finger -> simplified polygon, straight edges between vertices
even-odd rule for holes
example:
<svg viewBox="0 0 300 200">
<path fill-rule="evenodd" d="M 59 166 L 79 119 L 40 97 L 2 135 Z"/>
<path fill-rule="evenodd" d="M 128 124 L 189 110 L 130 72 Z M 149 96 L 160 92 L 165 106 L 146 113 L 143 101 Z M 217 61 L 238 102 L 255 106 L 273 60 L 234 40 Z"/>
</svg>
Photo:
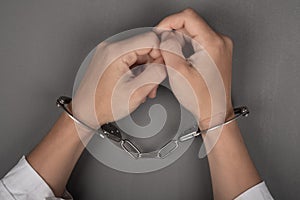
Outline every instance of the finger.
<svg viewBox="0 0 300 200">
<path fill-rule="evenodd" d="M 151 91 L 155 89 L 166 77 L 166 73 L 165 68 L 163 65 L 155 63 L 150 63 L 152 64 L 146 64 L 146 66 L 143 72 L 139 74 L 139 75 L 128 82 L 127 82 L 129 89 L 129 90 L 134 91 L 132 98 L 135 102 L 140 103 L 143 99 L 149 95 Z"/>
<path fill-rule="evenodd" d="M 153 60 L 153 58 L 148 54 L 144 55 L 139 55 L 135 64 L 140 65 L 138 64 L 143 64 L 152 62 Z"/>
<path fill-rule="evenodd" d="M 179 55 L 183 57 L 184 57 L 182 52 L 182 48 L 185 44 L 185 40 L 184 39 L 183 34 L 182 34 L 178 32 L 168 31 L 166 31 L 161 34 L 161 40 L 160 49 L 162 48 L 171 52 Z"/>
<path fill-rule="evenodd" d="M 158 49 L 159 45 L 159 41 L 160 43 L 158 36 L 153 32 L 148 32 L 146 33 L 140 34 L 132 37 L 128 39 L 124 40 L 111 44 L 111 49 L 118 52 L 120 54 L 119 55 L 127 53 L 130 51 L 140 50 L 140 55 L 151 54 L 151 51 L 155 49 Z M 155 55 L 155 53 L 152 54 Z"/>
<path fill-rule="evenodd" d="M 171 29 L 180 30 L 184 30 L 183 32 L 187 33 L 190 37 L 199 39 L 199 42 L 205 41 L 209 38 L 216 35 L 216 34 L 212 29 L 205 21 L 204 19 L 197 14 L 194 10 L 190 9 L 187 9 L 183 11 L 182 12 L 171 15 L 162 20 L 157 26 L 158 29 L 162 29 L 173 30 Z"/>
<path fill-rule="evenodd" d="M 186 70 L 186 66 L 188 65 L 184 56 L 182 52 L 183 39 L 180 35 L 176 35 L 176 33 L 172 32 L 163 32 L 161 38 L 161 42 L 160 47 L 162 56 L 166 65 L 167 65 L 167 71 L 169 66 L 170 67 L 176 70 L 180 71 L 184 71 Z"/>
<path fill-rule="evenodd" d="M 125 64 L 124 68 L 125 67 L 129 68 L 130 67 L 134 64 L 143 64 L 152 61 L 153 59 L 149 54 L 151 50 L 152 49 L 137 49 L 139 50 L 134 50 L 125 54 L 126 55 L 121 56 L 120 60 Z"/>
<path fill-rule="evenodd" d="M 158 47 L 158 49 L 153 48 L 151 52 L 148 54 L 154 59 L 159 59 L 157 58 L 161 57 L 161 53 Z M 159 45 L 158 46 L 159 48 Z"/>
<path fill-rule="evenodd" d="M 115 67 L 119 68 L 122 73 L 127 72 L 132 65 L 139 59 L 142 59 L 138 56 L 141 56 L 149 54 L 150 56 L 155 58 L 159 56 L 159 51 L 157 51 L 160 42 L 157 36 L 154 32 L 147 32 L 124 40 L 109 44 L 105 45 L 105 51 L 104 53 L 108 64 L 116 63 Z M 146 57 L 142 58 L 143 60 Z"/>
<path fill-rule="evenodd" d="M 151 49 L 147 48 L 145 49 L 140 49 L 129 52 L 122 56 L 118 59 L 114 62 L 116 62 L 116 66 L 119 68 L 121 73 L 128 72 L 129 70 L 133 68 L 137 65 L 153 62 L 152 61 L 155 59 L 150 56 L 149 54 L 153 51 Z"/>
<path fill-rule="evenodd" d="M 148 70 L 147 68 L 147 66 L 148 68 L 150 63 L 147 61 L 151 60 L 151 63 L 154 64 L 158 64 L 163 65 L 164 63 L 162 56 L 158 57 L 157 59 L 153 60 L 153 58 L 148 58 L 149 57 L 150 57 L 147 53 L 147 58 L 145 58 L 144 57 L 144 56 L 139 55 L 144 53 L 146 52 L 141 52 L 144 50 L 136 50 L 138 51 L 131 52 L 124 56 L 122 60 L 120 58 L 119 61 L 123 61 L 123 63 L 118 63 L 116 64 L 122 65 L 122 64 L 127 66 L 128 68 L 130 65 L 130 70 L 128 70 L 122 74 L 120 75 L 123 82 L 130 82 L 132 79 L 143 78 L 143 76 L 139 76 L 140 74 L 144 72 L 144 70 Z M 155 97 L 156 91 L 154 91 L 156 87 L 153 90 L 152 94 L 149 96 L 154 97 Z M 139 63 L 141 62 L 147 62 L 145 63 Z M 161 74 L 165 74 L 165 71 L 164 73 Z"/>
<path fill-rule="evenodd" d="M 156 96 L 158 85 L 156 85 L 150 92 L 148 95 L 149 98 L 155 98 Z"/>
<path fill-rule="evenodd" d="M 155 98 L 157 93 L 157 90 L 159 85 L 156 85 L 150 92 L 148 95 L 149 98 Z M 152 62 L 155 63 L 156 63 L 164 65 L 164 61 L 162 57 L 158 57 L 157 59 Z"/>
</svg>

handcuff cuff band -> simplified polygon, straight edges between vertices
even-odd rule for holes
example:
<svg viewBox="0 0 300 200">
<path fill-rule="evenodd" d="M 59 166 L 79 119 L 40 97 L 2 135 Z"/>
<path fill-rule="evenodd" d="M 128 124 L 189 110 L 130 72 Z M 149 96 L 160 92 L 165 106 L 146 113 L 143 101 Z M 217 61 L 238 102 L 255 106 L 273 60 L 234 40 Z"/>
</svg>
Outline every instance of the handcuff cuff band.
<svg viewBox="0 0 300 200">
<path fill-rule="evenodd" d="M 243 116 L 243 117 L 247 117 L 250 113 L 248 108 L 245 106 L 234 108 L 234 117 L 229 120 L 225 121 L 225 122 L 204 130 L 200 130 L 199 128 L 195 131 L 190 132 L 179 137 L 180 138 L 175 140 L 173 139 L 171 140 L 158 150 L 150 152 L 141 152 L 138 147 L 137 147 L 128 139 L 123 139 L 120 130 L 116 127 L 110 123 L 102 125 L 99 129 L 95 129 L 91 127 L 84 122 L 74 116 L 70 110 L 68 109 L 67 105 L 71 103 L 72 99 L 70 97 L 62 96 L 56 100 L 56 105 L 64 110 L 72 120 L 78 124 L 83 126 L 89 130 L 97 134 L 102 138 L 105 138 L 105 136 L 112 141 L 119 143 L 121 148 L 130 155 L 133 159 L 146 158 L 155 158 L 164 159 L 178 148 L 179 142 L 183 142 L 194 138 L 204 133 L 207 133 L 214 130 L 219 128 L 232 122 Z"/>
</svg>

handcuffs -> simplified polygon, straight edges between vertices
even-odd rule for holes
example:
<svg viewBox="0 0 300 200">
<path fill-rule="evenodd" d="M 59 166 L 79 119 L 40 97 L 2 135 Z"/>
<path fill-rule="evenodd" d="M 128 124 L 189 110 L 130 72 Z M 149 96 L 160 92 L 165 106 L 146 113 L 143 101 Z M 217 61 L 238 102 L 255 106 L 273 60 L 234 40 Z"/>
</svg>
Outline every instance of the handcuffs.
<svg viewBox="0 0 300 200">
<path fill-rule="evenodd" d="M 180 142 L 184 142 L 191 139 L 195 138 L 204 133 L 214 130 L 232 122 L 236 120 L 242 116 L 246 118 L 249 114 L 249 109 L 245 106 L 234 108 L 234 117 L 229 120 L 225 122 L 204 130 L 197 129 L 189 132 L 179 137 L 179 139 L 173 139 L 168 142 L 159 149 L 151 152 L 141 152 L 137 146 L 132 143 L 129 139 L 125 139 L 123 138 L 119 129 L 111 123 L 103 124 L 99 129 L 95 129 L 91 127 L 79 119 L 74 116 L 67 106 L 72 100 L 70 97 L 62 96 L 56 100 L 56 105 L 64 110 L 72 120 L 73 120 L 78 124 L 83 126 L 103 138 L 107 137 L 110 140 L 116 143 L 119 143 L 121 148 L 130 155 L 133 159 L 148 158 L 153 158 L 164 159 L 178 148 Z"/>
</svg>

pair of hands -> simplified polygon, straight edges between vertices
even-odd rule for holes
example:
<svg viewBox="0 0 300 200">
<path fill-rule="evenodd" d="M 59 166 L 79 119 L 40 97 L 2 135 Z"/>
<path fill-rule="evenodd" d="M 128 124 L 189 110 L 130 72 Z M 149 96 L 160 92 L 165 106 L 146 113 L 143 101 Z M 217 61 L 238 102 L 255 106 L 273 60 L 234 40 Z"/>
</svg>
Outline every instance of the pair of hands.
<svg viewBox="0 0 300 200">
<path fill-rule="evenodd" d="M 213 31 L 209 26 L 196 12 L 191 9 L 187 9 L 183 11 L 167 17 L 160 22 L 154 32 L 151 32 L 113 43 L 102 43 L 98 45 L 88 69 L 82 81 L 73 101 L 73 111 L 75 115 L 87 122 L 92 126 L 97 127 L 102 124 L 117 120 L 129 114 L 148 98 L 155 98 L 158 85 L 168 76 L 171 88 L 176 97 L 182 105 L 194 114 L 198 121 L 201 129 L 208 128 L 211 124 L 211 119 L 216 116 L 222 121 L 227 117 L 232 116 L 231 92 L 231 79 L 232 51 L 233 47 L 232 42 L 229 38 Z M 194 54 L 187 59 L 183 56 L 182 49 L 186 42 L 190 42 L 194 50 Z M 144 64 L 142 72 L 137 75 L 133 74 L 131 69 L 140 64 Z"/>
</svg>

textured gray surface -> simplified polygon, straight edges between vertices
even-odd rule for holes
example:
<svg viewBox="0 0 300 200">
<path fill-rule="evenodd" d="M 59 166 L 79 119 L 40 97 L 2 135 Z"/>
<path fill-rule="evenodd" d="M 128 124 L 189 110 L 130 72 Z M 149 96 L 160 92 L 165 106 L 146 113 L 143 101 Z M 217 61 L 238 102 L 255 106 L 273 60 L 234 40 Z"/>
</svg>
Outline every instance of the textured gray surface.
<svg viewBox="0 0 300 200">
<path fill-rule="evenodd" d="M 247 1 L 231 0 L 227 1 L 217 0 L 212 1 L 172 0 L 154 0 L 150 1 L 140 0 L 81 1 L 77 0 L 51 1 L 1 1 L 0 12 L 0 95 L 0 121 L 1 126 L 0 145 L 0 175 L 3 176 L 17 161 L 22 155 L 27 153 L 36 145 L 52 126 L 59 114 L 54 105 L 55 98 L 61 94 L 71 94 L 74 77 L 79 66 L 84 57 L 95 45 L 109 36 L 127 29 L 145 26 L 153 26 L 164 16 L 187 7 L 192 7 L 202 14 L 215 29 L 232 37 L 235 43 L 233 78 L 233 95 L 235 104 L 246 104 L 251 108 L 252 114 L 248 119 L 240 122 L 243 134 L 252 157 L 261 175 L 266 182 L 276 199 L 299 199 L 300 170 L 299 149 L 300 134 L 299 115 L 300 109 L 299 100 L 300 70 L 299 66 L 300 2 L 296 0 L 283 1 L 279 0 L 251 0 Z M 194 143 L 185 154 L 172 165 L 159 171 L 146 174 L 127 174 L 110 169 L 98 162 L 86 152 L 82 156 L 71 178 L 68 188 L 76 199 L 105 199 L 109 200 L 120 199 L 187 199 L 191 200 L 212 198 L 207 159 L 197 160 L 198 145 Z"/>
</svg>

